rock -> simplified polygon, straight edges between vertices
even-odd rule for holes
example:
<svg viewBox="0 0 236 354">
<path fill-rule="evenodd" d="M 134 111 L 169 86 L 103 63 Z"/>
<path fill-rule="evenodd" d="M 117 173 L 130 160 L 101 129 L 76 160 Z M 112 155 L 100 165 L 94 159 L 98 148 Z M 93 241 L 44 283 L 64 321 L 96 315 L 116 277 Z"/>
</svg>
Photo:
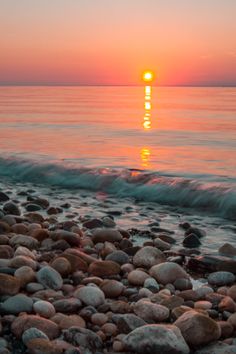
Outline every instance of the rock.
<svg viewBox="0 0 236 354">
<path fill-rule="evenodd" d="M 49 339 L 45 333 L 34 327 L 27 329 L 22 335 L 22 340 L 25 345 L 31 340 L 37 338 L 43 338 L 49 340 Z"/>
<path fill-rule="evenodd" d="M 26 291 L 30 293 L 34 293 L 38 291 L 40 291 L 44 289 L 44 286 L 41 284 L 35 282 L 31 282 L 27 284 L 26 287 Z"/>
<path fill-rule="evenodd" d="M 227 256 L 236 256 L 236 247 L 235 247 L 232 245 L 228 243 L 226 243 L 220 247 L 218 251 L 221 254 Z"/>
<path fill-rule="evenodd" d="M 36 314 L 40 315 L 42 317 L 46 318 L 50 318 L 54 316 L 56 312 L 54 307 L 50 302 L 41 300 L 40 301 L 36 301 L 33 305 L 33 308 Z"/>
<path fill-rule="evenodd" d="M 91 317 L 91 322 L 95 325 L 101 326 L 107 322 L 108 320 L 108 316 L 106 314 L 100 313 L 94 313 Z"/>
<path fill-rule="evenodd" d="M 72 327 L 67 330 L 65 330 L 63 334 L 64 340 L 74 345 L 75 346 L 79 346 L 82 351 L 85 350 L 89 353 L 95 353 L 99 351 L 99 349 L 102 349 L 103 345 L 101 338 L 95 333 L 92 331 L 88 329 L 76 327 Z"/>
<path fill-rule="evenodd" d="M 231 315 L 230 316 L 227 321 L 228 322 L 234 327 L 234 331 L 236 328 L 236 313 L 234 313 Z"/>
<path fill-rule="evenodd" d="M 181 290 L 187 290 L 192 289 L 192 284 L 190 280 L 191 279 L 180 278 L 178 279 L 176 279 L 173 285 L 174 285 L 175 289 L 183 291 Z"/>
<path fill-rule="evenodd" d="M 191 310 L 186 312 L 177 319 L 174 323 L 180 330 L 185 340 L 190 347 L 194 347 L 207 344 L 213 341 L 218 340 L 221 334 L 220 326 L 212 319 L 204 315 L 193 310 Z"/>
<path fill-rule="evenodd" d="M 56 311 L 57 312 L 69 314 L 72 313 L 77 313 L 81 307 L 82 305 L 81 301 L 79 299 L 71 297 L 66 299 L 66 298 L 59 300 L 53 302 L 53 305 Z"/>
<path fill-rule="evenodd" d="M 219 271 L 217 272 L 211 273 L 208 277 L 208 283 L 212 285 L 219 286 L 229 285 L 235 282 L 235 277 L 233 273 L 225 271 Z"/>
<path fill-rule="evenodd" d="M 19 207 L 14 203 L 10 201 L 8 202 L 6 202 L 3 207 L 3 211 L 7 214 L 16 215 L 16 216 L 20 216 L 21 214 Z"/>
<path fill-rule="evenodd" d="M 227 295 L 231 297 L 235 302 L 236 300 L 236 285 L 231 286 L 228 290 Z"/>
<path fill-rule="evenodd" d="M 105 298 L 104 294 L 102 290 L 95 286 L 85 286 L 80 288 L 75 291 L 74 296 L 79 299 L 84 303 L 87 305 L 91 305 L 95 307 L 99 307 L 98 306 L 103 304 L 105 300 Z"/>
<path fill-rule="evenodd" d="M 151 276 L 155 278 L 159 283 L 164 284 L 173 283 L 177 280 L 175 279 L 181 278 L 188 279 L 189 277 L 188 275 L 183 268 L 179 265 L 175 263 L 170 262 L 166 262 L 154 266 L 151 268 L 149 272 Z"/>
<path fill-rule="evenodd" d="M 53 343 L 47 339 L 43 338 L 36 338 L 27 342 L 27 346 L 29 354 L 61 354 L 64 352 L 62 348 L 58 347 L 55 347 L 54 343 Z"/>
<path fill-rule="evenodd" d="M 225 343 L 221 342 L 217 342 L 209 345 L 203 348 L 196 351 L 195 350 L 195 354 L 235 354 L 236 352 L 236 346 L 234 345 L 229 345 Z"/>
<path fill-rule="evenodd" d="M 207 310 L 212 308 L 212 304 L 211 302 L 202 300 L 203 301 L 196 301 L 194 304 L 194 308 L 197 309 Z"/>
<path fill-rule="evenodd" d="M 225 321 L 218 321 L 218 323 L 221 329 L 221 338 L 227 338 L 231 337 L 234 331 L 234 328 L 229 322 Z"/>
<path fill-rule="evenodd" d="M 25 247 L 29 249 L 37 249 L 39 245 L 39 243 L 37 240 L 30 236 L 20 235 L 15 235 L 10 239 L 9 244 L 14 247 L 24 246 Z"/>
<path fill-rule="evenodd" d="M 151 291 L 155 293 L 159 291 L 160 289 L 159 285 L 155 279 L 153 278 L 149 278 L 151 277 L 147 278 L 144 282 L 144 285 L 143 286 Z"/>
<path fill-rule="evenodd" d="M 63 240 L 70 244 L 73 247 L 78 247 L 80 244 L 80 236 L 76 233 L 64 230 L 55 230 L 57 231 L 50 232 L 50 236 L 54 241 Z"/>
<path fill-rule="evenodd" d="M 0 295 L 14 295 L 18 293 L 20 289 L 21 283 L 20 285 L 20 281 L 18 278 L 11 275 L 5 274 L 1 274 L 0 272 Z"/>
<path fill-rule="evenodd" d="M 102 218 L 102 222 L 105 227 L 115 227 L 116 225 L 116 224 L 112 218 L 108 216 L 106 216 Z"/>
<path fill-rule="evenodd" d="M 120 265 L 112 261 L 96 261 L 92 263 L 91 263 L 88 269 L 88 271 L 89 273 L 94 275 L 95 276 L 104 277 L 102 276 L 107 276 L 116 275 L 120 273 Z"/>
<path fill-rule="evenodd" d="M 188 268 L 196 272 L 207 272 L 224 271 L 228 271 L 233 273 L 236 274 L 236 260 L 234 259 L 222 256 L 211 256 L 205 255 L 203 256 L 197 256 L 190 258 L 187 264 Z"/>
<path fill-rule="evenodd" d="M 195 227 L 191 227 L 187 229 L 185 233 L 186 236 L 191 234 L 195 234 L 198 238 L 200 238 L 204 236 L 206 236 L 206 232 L 205 231 Z"/>
<path fill-rule="evenodd" d="M 133 314 L 125 314 L 123 315 L 117 315 L 113 316 L 113 320 L 117 325 L 118 331 L 121 333 L 127 334 L 139 327 L 143 326 L 147 324 L 143 319 Z"/>
<path fill-rule="evenodd" d="M 159 353 L 164 354 L 172 353 L 170 354 L 187 354 L 190 352 L 188 347 L 180 331 L 176 326 L 170 325 L 165 325 L 156 324 L 152 325 L 147 325 L 137 328 L 130 333 L 122 339 L 123 344 L 124 342 L 125 349 L 137 354 L 149 353 L 155 354 Z"/>
<path fill-rule="evenodd" d="M 231 312 L 235 312 L 236 308 L 236 304 L 231 297 L 227 296 L 225 296 L 220 302 L 218 305 L 218 308 L 221 312 L 226 311 Z"/>
<path fill-rule="evenodd" d="M 99 219 L 91 219 L 89 220 L 84 222 L 83 225 L 85 227 L 88 229 L 93 229 L 98 228 L 103 226 L 103 222 Z"/>
<path fill-rule="evenodd" d="M 105 280 L 100 284 L 100 288 L 104 293 L 106 297 L 110 298 L 114 298 L 119 297 L 122 293 L 124 289 L 124 285 L 120 282 L 115 280 L 111 280 L 107 279 L 108 280 Z"/>
<path fill-rule="evenodd" d="M 120 232 L 118 230 L 112 229 L 99 229 L 95 230 L 92 237 L 92 242 L 93 240 L 94 244 L 101 242 L 104 243 L 105 241 L 112 242 L 119 242 L 122 240 L 122 236 Z"/>
<path fill-rule="evenodd" d="M 44 219 L 42 215 L 36 212 L 31 212 L 29 213 L 28 213 L 24 215 L 29 222 L 33 223 L 37 223 L 39 224 L 43 223 Z"/>
<path fill-rule="evenodd" d="M 31 203 L 30 203 L 25 206 L 25 207 L 27 211 L 31 212 L 38 211 L 42 209 L 39 205 Z"/>
<path fill-rule="evenodd" d="M 139 270 L 134 270 L 129 273 L 128 274 L 128 280 L 130 284 L 139 286 L 143 286 L 145 280 L 149 278 L 149 276 L 146 272 Z"/>
<path fill-rule="evenodd" d="M 48 230 L 40 228 L 39 228 L 32 230 L 30 233 L 31 236 L 40 242 L 41 242 L 46 239 L 49 238 L 49 234 Z"/>
<path fill-rule="evenodd" d="M 153 241 L 155 248 L 156 246 L 159 250 L 164 251 L 169 250 L 171 247 L 170 243 L 164 241 L 159 238 L 155 238 Z"/>
<path fill-rule="evenodd" d="M 34 260 L 36 260 L 36 257 L 34 253 L 27 248 L 22 246 L 18 246 L 14 254 L 15 258 L 17 256 L 25 256 L 30 258 Z"/>
<path fill-rule="evenodd" d="M 0 259 L 9 259 L 13 257 L 14 253 L 13 248 L 8 245 L 0 245 Z"/>
<path fill-rule="evenodd" d="M 115 251 L 107 255 L 105 259 L 108 260 L 113 261 L 121 265 L 128 263 L 129 263 L 129 257 L 125 252 L 118 250 L 119 251 Z"/>
<path fill-rule="evenodd" d="M 13 225 L 12 226 L 12 232 L 16 233 L 17 234 L 21 234 L 26 235 L 28 232 L 28 227 L 23 223 L 17 223 Z"/>
<path fill-rule="evenodd" d="M 25 267 L 30 268 L 34 270 L 38 269 L 37 268 L 37 262 L 32 259 L 32 258 L 25 256 L 15 256 L 10 262 L 10 267 L 18 269 L 18 268 Z"/>
<path fill-rule="evenodd" d="M 184 238 L 183 242 L 183 246 L 190 248 L 193 248 L 198 247 L 202 244 L 201 243 L 198 237 L 198 236 L 193 233 L 192 233 L 188 235 Z"/>
<path fill-rule="evenodd" d="M 40 317 L 36 315 L 24 315 L 17 317 L 13 322 L 11 328 L 12 333 L 18 338 L 20 338 L 21 337 L 23 332 L 30 328 L 34 327 L 40 330 L 45 333 L 48 337 L 50 339 L 52 339 L 58 337 L 60 332 L 58 326 L 53 322 L 47 319 Z"/>
<path fill-rule="evenodd" d="M 60 329 L 64 330 L 69 328 L 77 326 L 75 327 L 85 328 L 86 326 L 86 324 L 84 320 L 81 316 L 75 314 L 73 315 L 62 315 L 61 320 L 57 323 Z"/>
<path fill-rule="evenodd" d="M 55 269 L 58 273 L 60 273 L 62 277 L 69 275 L 71 272 L 71 265 L 69 261 L 65 258 L 63 257 L 59 257 L 55 259 L 54 259 L 51 264 L 51 267 Z"/>
<path fill-rule="evenodd" d="M 10 199 L 8 195 L 5 193 L 1 191 L 0 192 L 0 202 L 4 202 L 9 200 Z"/>
<path fill-rule="evenodd" d="M 0 221 L 0 233 L 3 234 L 1 233 L 6 233 L 10 232 L 10 226 L 8 225 L 9 224 L 3 221 Z"/>
<path fill-rule="evenodd" d="M 149 268 L 157 264 L 164 262 L 165 258 L 164 254 L 161 251 L 154 247 L 148 246 L 141 248 L 135 255 L 133 259 L 133 263 L 136 267 L 140 267 Z"/>
<path fill-rule="evenodd" d="M 173 309 L 182 305 L 183 305 L 184 301 L 181 297 L 174 295 L 171 296 L 167 297 L 162 300 L 161 299 L 160 305 L 167 307 L 169 310 L 173 310 Z"/>
<path fill-rule="evenodd" d="M 60 274 L 54 269 L 52 267 L 48 266 L 45 266 L 47 267 L 43 267 L 40 271 L 38 271 L 36 275 L 38 282 L 44 286 L 46 288 L 57 290 L 61 289 L 62 285 L 63 285 L 63 281 Z"/>
<path fill-rule="evenodd" d="M 165 320 L 169 317 L 169 310 L 167 307 L 157 304 L 152 303 L 148 301 L 142 299 L 140 300 L 134 304 L 134 313 L 148 323 L 152 323 L 161 322 Z"/>
<path fill-rule="evenodd" d="M 125 314 L 131 312 L 131 308 L 130 304 L 124 301 L 118 300 L 120 301 L 115 301 L 110 304 L 110 310 L 114 313 L 120 313 Z"/>
<path fill-rule="evenodd" d="M 113 323 L 105 323 L 101 328 L 101 330 L 106 336 L 107 337 L 115 336 L 117 333 L 117 326 Z"/>
<path fill-rule="evenodd" d="M 33 304 L 33 300 L 29 297 L 23 294 L 17 294 L 17 295 L 10 297 L 1 304 L 0 308 L 1 312 L 5 313 L 6 314 L 10 314 L 17 315 L 22 312 L 30 313 L 32 312 Z"/>
</svg>

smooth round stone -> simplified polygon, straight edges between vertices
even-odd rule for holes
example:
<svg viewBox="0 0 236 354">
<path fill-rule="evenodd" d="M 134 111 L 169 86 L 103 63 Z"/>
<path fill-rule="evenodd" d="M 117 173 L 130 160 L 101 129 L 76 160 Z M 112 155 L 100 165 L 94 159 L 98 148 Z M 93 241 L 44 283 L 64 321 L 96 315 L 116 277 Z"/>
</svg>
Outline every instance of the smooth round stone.
<svg viewBox="0 0 236 354">
<path fill-rule="evenodd" d="M 106 260 L 114 261 L 115 262 L 121 265 L 125 264 L 129 262 L 129 257 L 125 252 L 118 250 L 119 251 L 115 251 L 111 253 L 106 256 Z"/>
<path fill-rule="evenodd" d="M 55 323 L 50 320 L 41 317 L 36 315 L 32 315 L 24 314 L 25 315 L 18 316 L 13 322 L 11 326 L 11 330 L 14 335 L 18 338 L 20 338 L 21 337 L 23 332 L 28 329 L 34 327 L 44 332 L 49 338 L 49 339 L 53 339 L 58 337 L 60 333 L 59 329 L 56 323 Z"/>
<path fill-rule="evenodd" d="M 228 290 L 227 295 L 231 297 L 235 302 L 236 300 L 236 285 L 231 286 Z"/>
<path fill-rule="evenodd" d="M 147 278 L 149 278 L 149 275 L 143 271 L 139 270 L 134 270 L 129 273 L 128 274 L 128 280 L 130 284 L 139 286 L 143 286 L 144 283 Z"/>
<path fill-rule="evenodd" d="M 56 312 L 54 307 L 50 302 L 46 301 L 45 301 L 39 300 L 41 301 L 38 301 L 33 304 L 33 308 L 36 314 L 37 314 L 45 318 L 50 318 L 55 315 Z"/>
<path fill-rule="evenodd" d="M 8 314 L 18 315 L 19 313 L 24 312 L 30 313 L 32 312 L 33 304 L 33 300 L 29 297 L 23 294 L 20 294 L 10 297 L 1 304 L 1 310 Z"/>
<path fill-rule="evenodd" d="M 208 301 L 198 301 L 194 303 L 194 308 L 197 309 L 207 310 L 212 308 L 212 303 Z"/>
<path fill-rule="evenodd" d="M 105 302 L 105 297 L 103 291 L 97 287 L 87 285 L 89 286 L 86 286 L 82 287 L 75 291 L 74 296 L 79 299 L 85 304 L 87 305 L 91 305 L 95 307 L 97 307 L 101 305 Z"/>
<path fill-rule="evenodd" d="M 58 347 L 55 347 L 54 343 L 44 338 L 36 338 L 27 342 L 27 344 L 28 352 L 31 354 L 61 354 L 64 352 L 62 348 Z"/>
<path fill-rule="evenodd" d="M 149 353 L 158 353 L 162 354 L 166 353 L 177 354 L 189 354 L 190 350 L 183 337 L 180 331 L 176 326 L 172 325 L 155 324 L 153 325 L 146 325 L 135 329 L 122 339 L 122 343 L 124 344 L 124 350 L 134 353 L 138 354 Z"/>
<path fill-rule="evenodd" d="M 18 293 L 20 289 L 21 284 L 19 279 L 18 278 L 8 274 L 1 274 L 0 272 L 0 295 L 14 295 Z"/>
<path fill-rule="evenodd" d="M 211 273 L 208 277 L 208 283 L 212 285 L 219 286 L 229 285 L 235 282 L 235 277 L 233 273 L 225 271 L 219 271 L 217 272 Z"/>
<path fill-rule="evenodd" d="M 13 257 L 14 253 L 13 248 L 11 246 L 7 245 L 0 245 L 0 259 L 11 259 Z"/>
<path fill-rule="evenodd" d="M 190 279 L 180 278 L 178 279 L 176 279 L 176 280 L 173 285 L 174 285 L 175 289 L 183 291 L 184 290 L 192 289 L 192 287 L 193 287 L 191 282 Z"/>
<path fill-rule="evenodd" d="M 27 284 L 26 287 L 26 291 L 30 293 L 34 293 L 38 291 L 44 290 L 44 286 L 41 284 L 35 282 L 31 282 Z"/>
<path fill-rule="evenodd" d="M 149 289 L 145 288 L 141 288 L 138 293 L 139 298 L 150 298 L 153 294 Z"/>
<path fill-rule="evenodd" d="M 10 238 L 9 244 L 14 247 L 23 246 L 29 249 L 34 249 L 34 250 L 38 248 L 39 244 L 39 243 L 37 240 L 30 236 L 20 235 L 16 235 Z"/>
<path fill-rule="evenodd" d="M 62 275 L 60 276 L 66 276 L 70 274 L 71 272 L 71 265 L 69 261 L 65 258 L 63 257 L 59 257 L 52 261 L 51 266 L 53 268 L 59 273 Z"/>
<path fill-rule="evenodd" d="M 155 248 L 156 246 L 159 250 L 164 251 L 169 250 L 171 247 L 171 245 L 167 242 L 164 241 L 159 238 L 155 238 L 153 241 Z"/>
<path fill-rule="evenodd" d="M 60 329 L 64 330 L 74 326 L 76 327 L 85 328 L 86 326 L 86 324 L 83 318 L 80 316 L 76 314 L 68 315 L 60 314 L 62 315 L 60 320 L 58 321 L 58 325 Z"/>
<path fill-rule="evenodd" d="M 3 207 L 3 211 L 7 214 L 16 215 L 16 216 L 20 216 L 21 214 L 19 207 L 14 203 L 10 201 L 6 203 L 5 203 Z"/>
<path fill-rule="evenodd" d="M 148 278 L 144 281 L 144 288 L 146 288 L 151 291 L 155 293 L 159 291 L 160 289 L 159 285 L 155 279 L 150 277 Z"/>
<path fill-rule="evenodd" d="M 49 266 L 45 266 L 47 267 L 43 267 L 40 271 L 38 271 L 36 275 L 38 282 L 42 284 L 45 288 L 57 290 L 61 289 L 61 288 L 63 284 L 63 280 L 61 276 L 56 270 Z"/>
<path fill-rule="evenodd" d="M 114 336 L 117 332 L 117 326 L 115 324 L 111 323 L 105 323 L 101 328 L 102 332 L 105 333 L 106 336 Z"/>
<path fill-rule="evenodd" d="M 119 297 L 122 293 L 124 289 L 124 285 L 120 282 L 115 280 L 104 280 L 100 285 L 100 289 L 104 292 L 105 296 L 109 298 L 114 298 Z"/>
<path fill-rule="evenodd" d="M 81 307 L 82 305 L 81 301 L 79 299 L 72 297 L 70 298 L 66 298 L 54 301 L 53 303 L 54 309 L 55 307 L 56 312 L 64 313 L 68 314 L 73 313 L 77 313 Z"/>
<path fill-rule="evenodd" d="M 23 266 L 19 268 L 15 271 L 15 272 L 14 276 L 18 278 L 20 280 L 21 284 L 21 286 L 24 286 L 29 283 L 35 280 L 36 276 L 35 272 L 34 271 L 31 267 L 27 266 Z"/>
<path fill-rule="evenodd" d="M 155 323 L 160 322 L 166 320 L 169 316 L 170 311 L 167 307 L 157 304 L 152 303 L 148 301 L 142 299 L 140 300 L 134 304 L 134 313 L 148 323 Z"/>
<path fill-rule="evenodd" d="M 198 236 L 193 233 L 192 233 L 188 235 L 184 238 L 183 242 L 183 246 L 188 248 L 192 248 L 199 247 L 201 245 L 201 241 L 199 240 Z"/>
<path fill-rule="evenodd" d="M 99 242 L 106 242 L 104 241 L 113 242 L 119 242 L 122 240 L 122 236 L 120 232 L 118 230 L 112 229 L 98 229 L 94 231 L 92 238 L 92 240 L 95 244 Z"/>
<path fill-rule="evenodd" d="M 95 325 L 101 326 L 105 324 L 108 320 L 108 316 L 106 314 L 100 313 L 96 313 L 91 316 L 91 322 Z"/>
<path fill-rule="evenodd" d="M 148 268 L 148 269 L 154 265 L 161 263 L 164 261 L 165 261 L 165 257 L 163 253 L 161 251 L 154 247 L 150 246 L 146 246 L 146 247 L 141 248 L 135 255 L 133 259 L 133 264 L 137 267 L 141 267 Z"/>
<path fill-rule="evenodd" d="M 9 200 L 10 199 L 8 195 L 5 193 L 1 191 L 0 192 L 0 202 L 4 202 Z"/>
<path fill-rule="evenodd" d="M 107 216 L 106 216 L 102 218 L 102 224 L 103 222 L 104 226 L 109 227 L 115 227 L 116 225 L 116 224 L 113 219 Z"/>
<path fill-rule="evenodd" d="M 225 296 L 218 305 L 218 309 L 223 312 L 223 311 L 234 312 L 235 312 L 236 308 L 236 304 L 232 298 L 228 296 Z"/>
<path fill-rule="evenodd" d="M 165 285 L 169 283 L 174 283 L 178 278 L 182 278 L 189 279 L 189 276 L 181 266 L 175 263 L 170 262 L 166 262 L 154 266 L 149 270 L 150 275 L 156 279 L 158 283 L 164 284 Z"/>
<path fill-rule="evenodd" d="M 214 293 L 214 290 L 209 286 L 203 285 L 205 286 L 202 286 L 199 288 L 195 290 L 195 292 L 199 299 L 205 299 L 208 294 L 210 294 Z"/>
<path fill-rule="evenodd" d="M 31 340 L 37 338 L 43 338 L 49 340 L 48 336 L 45 333 L 38 329 L 34 327 L 32 327 L 23 332 L 22 336 L 22 340 L 25 345 Z"/>
<path fill-rule="evenodd" d="M 209 343 L 218 340 L 221 334 L 220 327 L 213 319 L 195 311 L 196 310 L 191 310 L 186 312 L 177 319 L 174 323 L 180 330 L 185 340 L 190 347 L 194 347 L 208 344 Z"/>
<path fill-rule="evenodd" d="M 17 247 L 16 252 L 15 250 L 14 256 L 25 256 L 30 258 L 34 260 L 36 259 L 36 257 L 34 253 L 27 248 L 22 246 L 18 246 L 20 247 Z"/>
<path fill-rule="evenodd" d="M 37 268 L 37 262 L 32 259 L 32 258 L 26 256 L 22 256 L 18 255 L 20 256 L 15 256 L 10 262 L 10 266 L 14 268 L 19 268 L 25 266 L 32 268 L 34 270 L 38 269 Z"/>
<path fill-rule="evenodd" d="M 95 276 L 102 277 L 116 275 L 120 273 L 120 266 L 118 263 L 111 261 L 107 261 L 96 261 L 90 264 L 88 271 L 89 273 L 94 275 Z"/>
<path fill-rule="evenodd" d="M 27 234 L 29 230 L 28 231 L 28 226 L 22 223 L 17 223 L 13 225 L 12 226 L 12 232 L 16 233 L 17 234 L 23 234 L 23 235 Z"/>
</svg>

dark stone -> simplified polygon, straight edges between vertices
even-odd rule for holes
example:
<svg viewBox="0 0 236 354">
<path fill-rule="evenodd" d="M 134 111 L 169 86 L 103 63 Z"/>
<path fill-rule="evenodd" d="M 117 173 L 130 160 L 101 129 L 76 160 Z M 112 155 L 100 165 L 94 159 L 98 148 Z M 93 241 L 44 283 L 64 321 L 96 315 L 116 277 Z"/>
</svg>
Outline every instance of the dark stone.
<svg viewBox="0 0 236 354">
<path fill-rule="evenodd" d="M 0 192 L 0 202 L 4 202 L 9 200 L 10 199 L 7 194 L 1 191 Z"/>
<path fill-rule="evenodd" d="M 186 230 L 185 234 L 186 236 L 191 234 L 195 234 L 196 236 L 200 238 L 204 236 L 206 236 L 206 232 L 205 231 L 195 227 L 190 227 L 190 228 Z"/>
<path fill-rule="evenodd" d="M 197 247 L 201 245 L 201 243 L 197 235 L 193 233 L 190 234 L 184 238 L 183 243 L 184 246 L 187 247 L 192 248 Z"/>
</svg>

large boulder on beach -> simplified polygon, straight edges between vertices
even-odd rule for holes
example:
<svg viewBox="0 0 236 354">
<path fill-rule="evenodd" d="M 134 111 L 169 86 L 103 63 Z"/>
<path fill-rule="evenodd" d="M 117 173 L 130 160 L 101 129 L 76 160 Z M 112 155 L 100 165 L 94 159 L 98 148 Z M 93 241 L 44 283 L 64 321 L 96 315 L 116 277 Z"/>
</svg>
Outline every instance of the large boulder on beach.
<svg viewBox="0 0 236 354">
<path fill-rule="evenodd" d="M 189 348 L 184 339 L 180 331 L 176 326 L 170 325 L 165 325 L 156 324 L 152 325 L 147 325 L 137 328 L 130 333 L 122 339 L 124 346 L 127 351 L 131 351 L 132 353 L 141 354 L 145 353 L 150 354 L 160 353 L 165 354 L 187 354 L 190 352 Z"/>
<path fill-rule="evenodd" d="M 219 287 L 220 286 L 230 285 L 234 283 L 235 281 L 235 276 L 233 273 L 225 271 L 220 271 L 212 273 L 208 276 L 208 283 Z"/>
<path fill-rule="evenodd" d="M 25 331 L 30 328 L 34 327 L 40 330 L 47 335 L 49 339 L 52 339 L 58 337 L 60 333 L 58 326 L 58 325 L 50 320 L 40 317 L 36 315 L 30 315 L 24 314 L 24 315 L 17 317 L 13 322 L 11 328 L 12 333 L 18 338 L 20 338 Z"/>
<path fill-rule="evenodd" d="M 184 338 L 190 347 L 195 347 L 207 344 L 211 342 L 215 341 L 219 339 L 221 335 L 221 331 L 220 327 L 216 321 L 207 316 L 193 310 L 191 310 L 186 312 L 177 319 L 174 323 L 180 330 Z"/>
<path fill-rule="evenodd" d="M 37 272 L 36 276 L 39 283 L 43 285 L 45 288 L 57 290 L 61 289 L 61 288 L 63 284 L 63 280 L 61 276 L 56 270 L 49 266 L 45 266 Z"/>
<path fill-rule="evenodd" d="M 167 319 L 169 316 L 170 311 L 167 307 L 157 304 L 151 302 L 143 299 L 142 299 L 135 303 L 135 304 L 133 309 L 135 314 L 141 318 L 148 323 L 156 323 L 161 322 Z"/>
<path fill-rule="evenodd" d="M 179 265 L 175 263 L 171 262 L 166 262 L 154 266 L 151 268 L 149 272 L 152 277 L 156 279 L 159 283 L 164 284 L 173 283 L 178 279 L 189 279 L 189 276 L 183 268 Z"/>
<path fill-rule="evenodd" d="M 21 283 L 19 279 L 18 278 L 8 274 L 4 274 L 0 273 L 0 296 L 3 295 L 14 295 L 18 293 L 20 289 Z"/>
<path fill-rule="evenodd" d="M 146 247 L 141 248 L 135 255 L 133 259 L 133 263 L 136 267 L 140 267 L 149 268 L 157 264 L 164 262 L 165 258 L 164 254 L 158 249 L 154 247 L 150 246 L 146 246 Z"/>
<path fill-rule="evenodd" d="M 105 300 L 105 298 L 104 294 L 102 290 L 95 286 L 84 286 L 75 291 L 74 296 L 83 302 L 84 304 L 89 305 L 96 307 L 103 304 Z"/>
<path fill-rule="evenodd" d="M 115 242 L 119 242 L 122 240 L 122 236 L 120 232 L 118 230 L 112 229 L 107 229 L 103 228 L 105 229 L 96 229 L 93 234 L 92 239 L 92 240 L 95 244 L 98 243 L 102 242 L 103 243 L 106 241 L 113 243 Z"/>
</svg>

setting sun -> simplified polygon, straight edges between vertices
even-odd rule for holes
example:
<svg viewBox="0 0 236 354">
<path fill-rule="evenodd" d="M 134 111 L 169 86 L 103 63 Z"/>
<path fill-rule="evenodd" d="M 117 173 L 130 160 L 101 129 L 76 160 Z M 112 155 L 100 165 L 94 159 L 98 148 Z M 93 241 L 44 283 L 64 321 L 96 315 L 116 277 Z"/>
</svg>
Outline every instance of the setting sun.
<svg viewBox="0 0 236 354">
<path fill-rule="evenodd" d="M 143 74 L 143 80 L 147 82 L 151 82 L 153 79 L 153 73 L 150 71 L 145 71 Z"/>
</svg>

